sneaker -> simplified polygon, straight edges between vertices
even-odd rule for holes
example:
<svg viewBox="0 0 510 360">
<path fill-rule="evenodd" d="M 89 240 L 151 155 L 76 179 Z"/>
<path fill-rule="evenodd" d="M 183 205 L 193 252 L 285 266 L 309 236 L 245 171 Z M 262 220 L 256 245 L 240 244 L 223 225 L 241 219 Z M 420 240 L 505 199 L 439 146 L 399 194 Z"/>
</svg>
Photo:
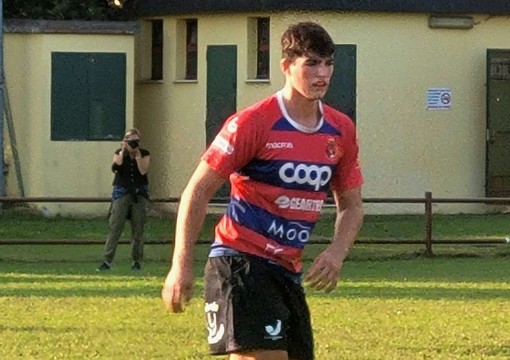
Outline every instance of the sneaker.
<svg viewBox="0 0 510 360">
<path fill-rule="evenodd" d="M 106 271 L 110 270 L 111 269 L 111 265 L 106 262 L 103 262 L 96 270 L 97 272 Z"/>
<path fill-rule="evenodd" d="M 141 268 L 141 264 L 138 262 L 133 262 L 132 267 L 131 265 L 131 270 L 134 271 L 140 271 L 142 267 Z"/>
</svg>

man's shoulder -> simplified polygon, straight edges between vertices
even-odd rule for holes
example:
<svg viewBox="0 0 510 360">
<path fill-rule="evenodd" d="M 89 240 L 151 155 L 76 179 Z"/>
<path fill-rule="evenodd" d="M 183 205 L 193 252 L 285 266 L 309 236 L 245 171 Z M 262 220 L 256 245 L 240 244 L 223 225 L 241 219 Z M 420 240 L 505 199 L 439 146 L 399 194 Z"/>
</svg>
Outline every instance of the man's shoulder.
<svg viewBox="0 0 510 360">
<path fill-rule="evenodd" d="M 323 103 L 323 113 L 324 117 L 336 127 L 345 128 L 355 128 L 354 122 L 349 116 L 341 111 Z"/>
<path fill-rule="evenodd" d="M 353 122 L 351 118 L 340 110 L 333 107 L 324 103 L 323 102 L 323 107 L 324 115 L 326 115 L 330 117 L 334 117 L 335 119 L 339 119 L 340 121 L 344 121 L 349 120 L 347 121 Z"/>
<path fill-rule="evenodd" d="M 274 94 L 254 103 L 251 105 L 239 111 L 236 115 L 240 118 L 264 118 L 266 119 L 272 117 L 277 116 L 279 110 L 277 100 Z"/>
</svg>

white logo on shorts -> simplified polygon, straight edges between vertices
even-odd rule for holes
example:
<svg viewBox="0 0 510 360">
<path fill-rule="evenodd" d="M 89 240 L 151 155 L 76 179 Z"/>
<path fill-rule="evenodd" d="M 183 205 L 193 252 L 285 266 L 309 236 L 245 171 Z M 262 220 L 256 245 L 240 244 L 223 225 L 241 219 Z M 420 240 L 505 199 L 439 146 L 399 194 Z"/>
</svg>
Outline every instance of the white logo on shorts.
<svg viewBox="0 0 510 360">
<path fill-rule="evenodd" d="M 274 341 L 282 338 L 283 337 L 279 335 L 282 329 L 282 321 L 278 319 L 275 325 L 267 325 L 265 326 L 265 330 L 268 335 L 268 336 L 263 337 L 266 339 L 270 339 Z"/>
<path fill-rule="evenodd" d="M 207 329 L 209 334 L 207 339 L 209 344 L 215 344 L 219 342 L 223 336 L 225 331 L 223 323 L 218 328 L 217 319 L 217 313 L 220 306 L 215 302 L 211 303 L 205 303 L 205 309 L 207 320 Z"/>
</svg>

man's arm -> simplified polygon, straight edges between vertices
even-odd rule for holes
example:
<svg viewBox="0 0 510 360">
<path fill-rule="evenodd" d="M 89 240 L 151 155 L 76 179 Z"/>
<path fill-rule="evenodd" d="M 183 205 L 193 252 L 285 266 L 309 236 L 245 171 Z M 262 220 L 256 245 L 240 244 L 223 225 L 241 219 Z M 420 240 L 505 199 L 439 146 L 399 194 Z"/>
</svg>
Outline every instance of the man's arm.
<svg viewBox="0 0 510 360">
<path fill-rule="evenodd" d="M 181 197 L 177 216 L 176 229 L 174 248 L 171 268 L 167 276 L 162 292 L 162 298 L 168 310 L 174 312 L 182 312 L 183 308 L 182 303 L 191 300 L 193 289 L 193 251 L 204 221 L 206 215 L 208 203 L 223 183 L 226 180 L 208 166 L 205 161 L 201 161 L 192 176 Z"/>
<path fill-rule="evenodd" d="M 332 242 L 322 253 L 318 255 L 311 266 L 305 279 L 310 285 L 318 290 L 324 289 L 327 292 L 333 290 L 336 286 L 343 263 L 361 228 L 363 220 L 363 213 L 361 192 L 361 188 L 359 187 L 341 193 L 337 191 L 333 191 L 335 201 L 337 210 L 333 237 Z"/>
</svg>

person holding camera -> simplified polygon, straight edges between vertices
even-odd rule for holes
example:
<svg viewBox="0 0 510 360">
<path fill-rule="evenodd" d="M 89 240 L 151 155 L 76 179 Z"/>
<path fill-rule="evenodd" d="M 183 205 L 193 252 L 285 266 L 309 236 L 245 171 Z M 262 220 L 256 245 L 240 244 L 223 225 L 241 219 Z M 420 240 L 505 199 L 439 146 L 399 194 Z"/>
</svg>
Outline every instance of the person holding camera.
<svg viewBox="0 0 510 360">
<path fill-rule="evenodd" d="M 127 219 L 131 220 L 132 238 L 132 248 L 131 252 L 132 264 L 131 269 L 135 271 L 141 270 L 141 265 L 143 258 L 143 237 L 144 225 L 149 198 L 148 179 L 147 175 L 150 162 L 150 152 L 146 149 L 140 147 L 141 133 L 136 129 L 130 129 L 125 134 L 120 149 L 116 150 L 113 156 L 112 171 L 116 174 L 113 182 L 112 201 L 109 213 L 109 233 L 106 240 L 103 264 L 98 267 L 97 271 L 110 270 L 115 254 L 118 242 Z"/>
</svg>

